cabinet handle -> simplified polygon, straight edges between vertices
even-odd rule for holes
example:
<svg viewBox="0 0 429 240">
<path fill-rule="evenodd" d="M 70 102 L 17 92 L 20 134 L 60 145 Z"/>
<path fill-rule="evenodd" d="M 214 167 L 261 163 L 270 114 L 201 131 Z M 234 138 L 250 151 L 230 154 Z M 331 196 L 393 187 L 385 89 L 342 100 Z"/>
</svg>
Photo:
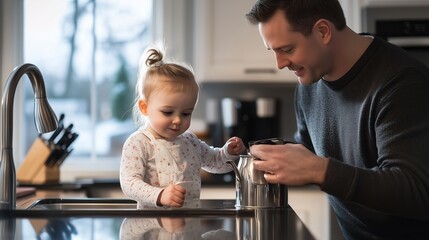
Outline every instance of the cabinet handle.
<svg viewBox="0 0 429 240">
<path fill-rule="evenodd" d="M 276 69 L 272 68 L 247 68 L 245 69 L 244 70 L 245 74 L 268 74 L 266 73 L 271 74 L 276 74 Z"/>
</svg>

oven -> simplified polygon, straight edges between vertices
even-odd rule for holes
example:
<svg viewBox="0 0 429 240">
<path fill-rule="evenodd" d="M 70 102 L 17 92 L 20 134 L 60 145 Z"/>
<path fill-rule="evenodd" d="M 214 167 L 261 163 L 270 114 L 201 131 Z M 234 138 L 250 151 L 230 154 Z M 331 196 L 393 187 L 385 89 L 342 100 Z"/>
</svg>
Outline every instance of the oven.
<svg viewBox="0 0 429 240">
<path fill-rule="evenodd" d="M 415 57 L 427 64 L 429 67 L 429 17 L 428 19 L 414 20 L 380 20 L 376 22 L 375 34 L 396 45 L 401 47 L 405 49 L 409 52 Z"/>
<path fill-rule="evenodd" d="M 424 63 L 429 66 L 429 4 L 422 6 L 407 6 L 385 7 L 369 7 L 364 9 L 362 15 L 363 25 L 363 31 L 371 33 L 382 38 L 391 43 L 401 47 L 411 53 L 415 57 Z"/>
</svg>

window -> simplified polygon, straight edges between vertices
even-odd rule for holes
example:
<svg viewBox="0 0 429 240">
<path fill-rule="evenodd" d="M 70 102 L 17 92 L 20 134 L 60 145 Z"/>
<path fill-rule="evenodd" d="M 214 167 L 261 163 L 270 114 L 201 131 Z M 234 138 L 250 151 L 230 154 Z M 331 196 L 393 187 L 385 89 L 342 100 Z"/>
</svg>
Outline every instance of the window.
<svg viewBox="0 0 429 240">
<path fill-rule="evenodd" d="M 24 0 L 23 39 L 24 48 L 23 53 L 24 62 L 34 63 L 40 69 L 44 78 L 49 101 L 57 115 L 64 113 L 64 127 L 74 124 L 72 130 L 80 135 L 72 145 L 73 151 L 64 164 L 82 166 L 89 161 L 101 168 L 109 164 L 118 169 L 122 146 L 125 140 L 135 127 L 132 117 L 132 107 L 134 99 L 134 88 L 137 76 L 140 54 L 153 39 L 152 28 L 153 10 L 152 1 L 120 0 Z M 37 135 L 33 122 L 33 94 L 30 87 L 25 87 L 24 114 L 24 129 L 22 138 L 25 142 L 25 149 L 29 148 Z M 51 134 L 45 134 L 41 136 L 48 139 Z"/>
<path fill-rule="evenodd" d="M 193 49 L 193 0 L 164 0 L 160 1 L 146 0 L 126 0 L 122 1 L 104 0 L 1 0 L 0 4 L 0 49 L 1 53 L 0 66 L 1 81 L 4 85 L 13 68 L 27 62 L 32 63 L 39 67 L 45 80 L 49 99 L 57 114 L 65 113 L 65 124 L 74 123 L 73 130 L 81 136 L 72 144 L 73 151 L 61 168 L 61 180 L 73 180 L 77 177 L 118 177 L 121 147 L 125 138 L 135 128 L 130 118 L 116 118 L 130 112 L 117 113 L 110 107 L 111 101 L 121 105 L 123 101 L 114 101 L 123 92 L 120 87 L 112 88 L 114 80 L 123 65 L 129 82 L 133 96 L 140 54 L 149 42 L 156 40 L 164 40 L 168 47 L 168 56 L 178 61 L 192 63 Z M 14 106 L 13 152 L 17 171 L 29 148 L 37 136 L 33 121 L 33 103 L 30 82 L 26 79 L 19 83 L 15 97 Z M 79 9 L 77 30 L 73 23 L 74 9 Z M 70 56 L 71 48 L 70 42 L 74 32 L 73 58 Z M 123 82 L 114 85 L 124 86 Z M 68 62 L 74 65 L 69 67 Z"/>
</svg>

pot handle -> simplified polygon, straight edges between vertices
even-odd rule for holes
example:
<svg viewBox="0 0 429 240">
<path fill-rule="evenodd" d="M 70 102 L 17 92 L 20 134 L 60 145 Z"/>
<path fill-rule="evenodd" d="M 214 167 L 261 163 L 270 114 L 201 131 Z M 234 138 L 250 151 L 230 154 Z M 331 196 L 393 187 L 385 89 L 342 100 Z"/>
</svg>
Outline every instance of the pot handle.
<svg viewBox="0 0 429 240">
<path fill-rule="evenodd" d="M 231 160 L 229 160 L 225 162 L 230 165 L 232 167 L 235 174 L 236 180 L 237 182 L 241 183 L 241 179 L 240 174 L 238 170 L 238 168 L 235 162 Z"/>
</svg>

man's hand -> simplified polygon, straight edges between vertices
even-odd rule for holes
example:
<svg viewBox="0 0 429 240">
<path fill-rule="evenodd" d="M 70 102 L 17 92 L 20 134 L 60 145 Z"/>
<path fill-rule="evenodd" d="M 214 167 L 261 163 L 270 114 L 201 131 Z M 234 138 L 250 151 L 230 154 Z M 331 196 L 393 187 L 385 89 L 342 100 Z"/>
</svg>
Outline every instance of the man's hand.
<svg viewBox="0 0 429 240">
<path fill-rule="evenodd" d="M 253 145 L 250 149 L 250 153 L 255 157 L 261 159 L 254 161 L 254 168 L 266 172 L 264 176 L 267 181 L 271 183 L 279 183 L 289 185 L 296 185 L 315 184 L 322 185 L 325 179 L 329 159 L 315 155 L 301 144 L 290 144 L 278 145 Z"/>
</svg>

